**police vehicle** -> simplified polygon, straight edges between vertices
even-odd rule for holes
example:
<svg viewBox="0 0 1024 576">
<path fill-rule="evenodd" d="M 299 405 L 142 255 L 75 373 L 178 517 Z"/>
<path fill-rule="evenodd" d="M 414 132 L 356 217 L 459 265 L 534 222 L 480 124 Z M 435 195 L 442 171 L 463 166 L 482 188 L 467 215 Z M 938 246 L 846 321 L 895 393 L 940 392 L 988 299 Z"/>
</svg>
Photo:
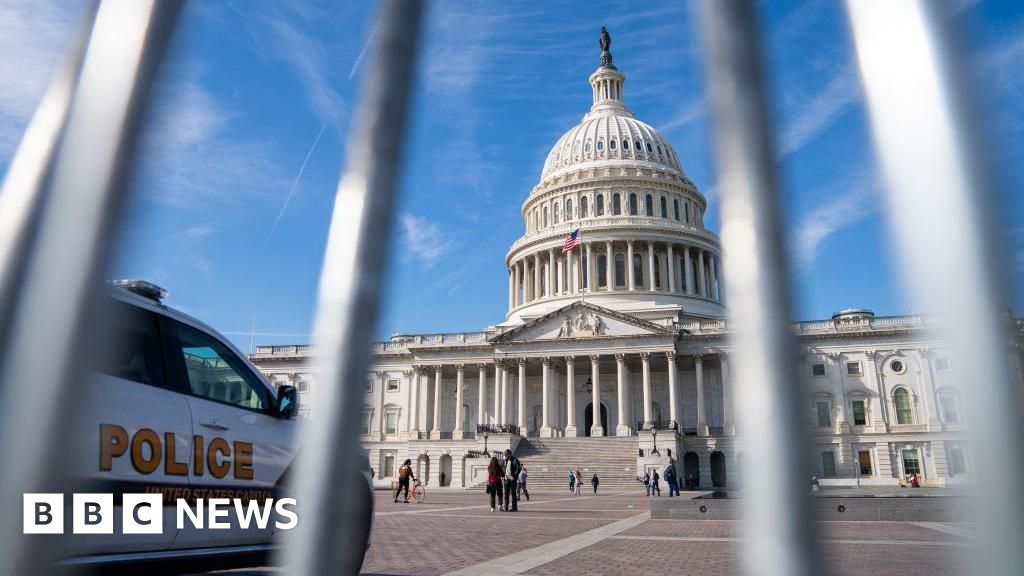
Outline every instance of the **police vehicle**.
<svg viewBox="0 0 1024 576">
<path fill-rule="evenodd" d="M 221 520 L 231 522 L 228 529 L 195 528 L 190 521 L 177 529 L 176 499 L 240 498 L 260 502 L 287 493 L 284 484 L 297 453 L 297 397 L 295 387 L 282 385 L 275 390 L 240 352 L 212 328 L 161 303 L 167 292 L 152 284 L 137 280 L 113 281 L 105 292 L 94 336 L 105 339 L 102 353 L 93 354 L 87 374 L 87 401 L 77 411 L 70 469 L 76 492 L 113 493 L 116 507 L 124 493 L 159 493 L 164 496 L 163 531 L 156 534 L 122 534 L 120 507 L 114 515 L 113 534 L 76 534 L 66 539 L 71 550 L 62 564 L 113 567 L 156 561 L 162 564 L 190 561 L 203 567 L 244 565 L 265 561 L 281 532 L 271 520 L 263 530 L 252 523 L 245 529 L 234 512 Z M 345 536 L 365 550 L 372 522 L 373 500 L 368 458 L 362 457 L 359 486 L 366 488 L 364 523 L 356 533 Z"/>
</svg>

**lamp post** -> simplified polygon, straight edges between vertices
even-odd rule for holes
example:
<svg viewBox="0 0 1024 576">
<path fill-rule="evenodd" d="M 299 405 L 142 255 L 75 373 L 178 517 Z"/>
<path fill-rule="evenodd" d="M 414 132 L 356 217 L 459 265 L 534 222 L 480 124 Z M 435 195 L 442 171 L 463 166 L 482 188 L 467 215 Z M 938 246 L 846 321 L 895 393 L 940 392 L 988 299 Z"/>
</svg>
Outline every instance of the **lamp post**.
<svg viewBox="0 0 1024 576">
<path fill-rule="evenodd" d="M 484 434 L 485 444 L 484 448 L 485 448 L 483 452 L 484 456 L 489 456 L 489 452 L 487 447 L 488 437 L 488 433 L 485 429 Z"/>
<path fill-rule="evenodd" d="M 652 426 L 652 430 L 653 446 L 652 455 L 657 456 L 661 456 L 657 448 L 656 439 L 657 435 L 657 431 L 656 426 Z"/>
</svg>

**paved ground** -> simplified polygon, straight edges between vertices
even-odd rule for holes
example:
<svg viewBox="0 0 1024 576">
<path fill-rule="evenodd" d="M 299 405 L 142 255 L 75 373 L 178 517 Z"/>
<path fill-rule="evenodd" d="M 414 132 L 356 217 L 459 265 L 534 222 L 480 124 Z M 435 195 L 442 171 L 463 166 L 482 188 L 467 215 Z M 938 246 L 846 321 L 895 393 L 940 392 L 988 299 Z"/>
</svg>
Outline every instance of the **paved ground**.
<svg viewBox="0 0 1024 576">
<path fill-rule="evenodd" d="M 650 520 L 645 496 L 620 493 L 570 497 L 560 493 L 533 494 L 532 502 L 524 502 L 519 513 L 491 513 L 485 493 L 433 490 L 424 504 L 394 504 L 386 492 L 377 492 L 377 510 L 372 543 L 363 567 L 363 574 L 382 575 L 436 574 L 487 575 L 523 574 L 538 575 L 580 575 L 661 574 L 714 576 L 740 573 L 735 547 L 741 541 L 736 521 L 696 521 Z M 933 576 L 970 573 L 956 563 L 970 545 L 970 531 L 961 525 L 929 523 L 871 522 L 823 522 L 817 526 L 827 574 L 870 576 L 927 574 Z"/>
</svg>

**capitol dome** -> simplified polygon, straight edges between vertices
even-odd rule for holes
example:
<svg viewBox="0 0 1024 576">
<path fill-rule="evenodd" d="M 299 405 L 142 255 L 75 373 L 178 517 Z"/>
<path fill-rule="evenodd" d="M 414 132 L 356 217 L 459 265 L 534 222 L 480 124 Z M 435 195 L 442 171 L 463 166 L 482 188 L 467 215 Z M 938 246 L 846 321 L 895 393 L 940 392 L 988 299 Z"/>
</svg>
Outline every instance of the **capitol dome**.
<svg viewBox="0 0 1024 576">
<path fill-rule="evenodd" d="M 623 101 L 624 74 L 613 65 L 610 50 L 611 38 L 603 30 L 600 66 L 588 77 L 594 103 L 588 112 L 554 144 L 545 161 L 539 182 L 530 192 L 522 207 L 526 233 L 513 244 L 505 258 L 509 276 L 509 310 L 506 321 L 513 324 L 525 322 L 584 298 L 589 303 L 668 325 L 686 318 L 717 318 L 724 315 L 720 274 L 720 250 L 718 237 L 703 226 L 707 201 L 684 171 L 674 148 L 656 129 L 636 118 Z M 574 249 L 562 251 L 567 238 L 578 229 L 580 242 Z"/>
</svg>

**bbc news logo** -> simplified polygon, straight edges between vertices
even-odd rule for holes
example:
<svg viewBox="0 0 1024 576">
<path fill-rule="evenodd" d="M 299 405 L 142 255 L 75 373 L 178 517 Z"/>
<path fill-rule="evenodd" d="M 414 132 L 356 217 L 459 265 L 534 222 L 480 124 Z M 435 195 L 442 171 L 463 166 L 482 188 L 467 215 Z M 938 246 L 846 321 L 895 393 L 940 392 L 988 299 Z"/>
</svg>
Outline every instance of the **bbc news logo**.
<svg viewBox="0 0 1024 576">
<path fill-rule="evenodd" d="M 180 530 L 190 526 L 196 529 L 230 529 L 237 526 L 243 529 L 266 529 L 274 517 L 273 526 L 280 530 L 289 530 L 297 526 L 296 500 L 292 498 L 249 500 L 238 498 L 196 499 L 194 505 L 185 499 L 176 499 L 176 528 Z M 164 498 L 162 494 L 126 493 L 121 496 L 121 534 L 161 534 L 164 529 Z M 109 493 L 74 493 L 72 501 L 72 533 L 77 534 L 113 534 L 115 516 L 114 495 Z M 28 493 L 23 495 L 23 534 L 63 534 L 65 526 L 64 493 Z M 236 522 L 230 521 L 233 511 Z"/>
</svg>

